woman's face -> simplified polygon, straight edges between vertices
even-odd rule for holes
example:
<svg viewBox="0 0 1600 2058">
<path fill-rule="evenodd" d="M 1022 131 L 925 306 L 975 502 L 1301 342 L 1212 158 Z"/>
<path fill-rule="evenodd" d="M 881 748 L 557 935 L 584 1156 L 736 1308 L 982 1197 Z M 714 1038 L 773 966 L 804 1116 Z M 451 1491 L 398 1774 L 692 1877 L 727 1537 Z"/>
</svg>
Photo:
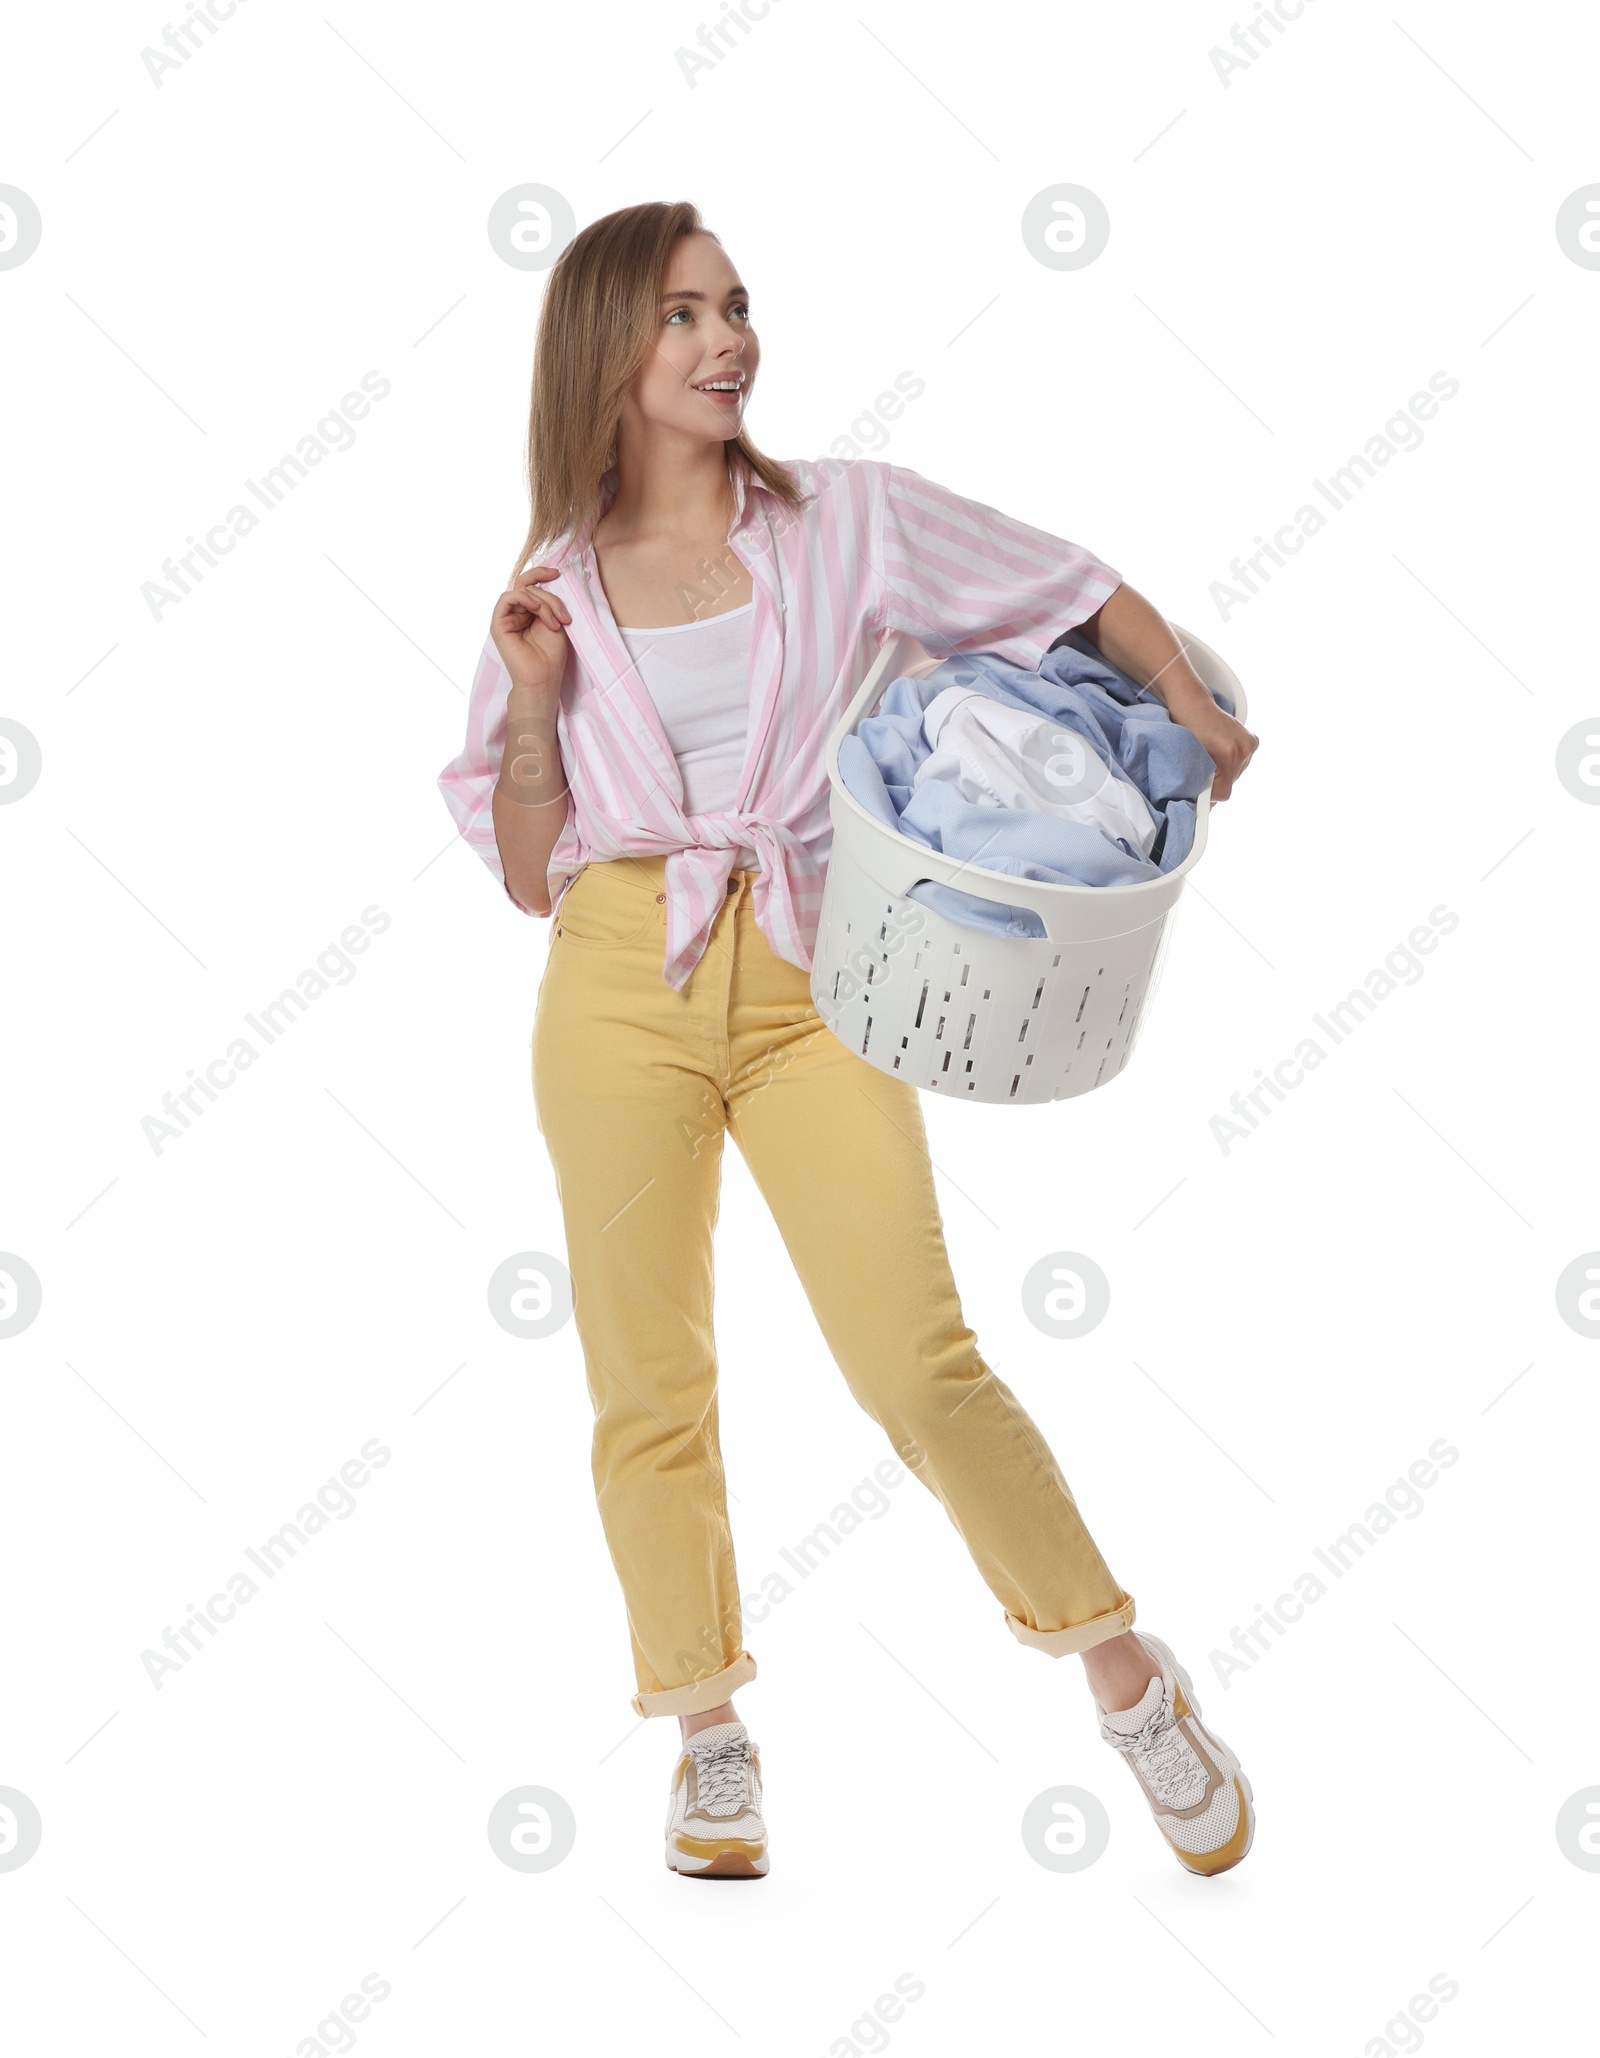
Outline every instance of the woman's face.
<svg viewBox="0 0 1600 2058">
<path fill-rule="evenodd" d="M 658 310 L 654 343 L 634 381 L 627 406 L 651 426 L 677 429 L 698 438 L 731 439 L 741 426 L 759 360 L 759 344 L 749 318 L 748 300 L 721 245 L 707 233 L 679 237 L 670 259 Z"/>
</svg>

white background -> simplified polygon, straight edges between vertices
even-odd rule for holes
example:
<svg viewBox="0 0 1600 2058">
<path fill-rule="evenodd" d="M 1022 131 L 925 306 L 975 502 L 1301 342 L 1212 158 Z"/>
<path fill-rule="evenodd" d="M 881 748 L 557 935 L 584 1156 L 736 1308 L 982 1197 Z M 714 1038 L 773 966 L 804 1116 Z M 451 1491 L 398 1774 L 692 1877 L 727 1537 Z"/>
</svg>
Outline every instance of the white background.
<svg viewBox="0 0 1600 2058">
<path fill-rule="evenodd" d="M 159 8 L 28 9 L 12 24 L 0 173 L 42 212 L 39 250 L 0 278 L 6 346 L 6 715 L 39 740 L 40 783 L 0 817 L 11 1008 L 1 1244 L 40 1275 L 42 1313 L 0 1349 L 7 1594 L 0 1779 L 40 1811 L 38 1854 L 0 1877 L 8 2030 L 28 2052 L 560 2050 L 957 2053 L 1002 2039 L 1142 2052 L 1493 2052 L 1588 2021 L 1575 1984 L 1600 1885 L 1557 1845 L 1557 1809 L 1600 1778 L 1592 1711 L 1594 1345 L 1560 1318 L 1555 1280 L 1600 1240 L 1593 1195 L 1594 850 L 1600 819 L 1556 778 L 1558 744 L 1600 705 L 1590 625 L 1596 273 L 1557 245 L 1557 207 L 1599 175 L 1592 104 L 1600 35 L 1576 7 L 1307 5 L 1252 65 L 1219 79 L 1228 8 L 839 8 L 781 0 L 719 64 L 685 81 L 696 10 L 240 4 L 158 88 Z M 952 1256 L 979 1343 L 1046 1430 L 1108 1559 L 1253 1777 L 1261 1826 L 1246 1864 L 1211 1883 L 1179 1871 L 1094 1723 L 1080 1668 L 1018 1647 L 937 1504 L 909 1481 L 747 1637 L 762 1669 L 739 1703 L 765 1758 L 774 1870 L 749 1891 L 695 1890 L 664 1870 L 659 1842 L 677 1725 L 635 1719 L 624 1615 L 591 1495 L 588 1403 L 574 1330 L 530 1346 L 491 1321 L 485 1282 L 509 1254 L 564 1247 L 527 1078 L 532 1004 L 548 941 L 454 836 L 433 780 L 460 743 L 469 677 L 525 524 L 521 448 L 540 275 L 508 267 L 485 233 L 492 203 L 526 181 L 558 189 L 582 222 L 644 198 L 693 198 L 750 286 L 765 359 L 751 432 L 774 456 L 822 456 L 904 369 L 927 381 L 882 454 L 1094 549 L 1239 671 L 1262 749 L 1213 827 L 1138 1054 L 1108 1089 L 1027 1113 L 924 1101 Z M 729 1149 L 718 1249 L 723 1441 L 747 1593 L 888 1453 L 834 1369 L 742 1161 Z M 335 1522 L 158 1691 L 140 1659 L 373 1437 L 393 1453 Z M 279 509 L 158 621 L 140 590 L 372 370 L 393 390 Z M 392 922 L 305 1018 L 159 1154 L 143 1121 L 370 905 Z M 1317 1072 L 1225 1154 L 1210 1121 L 1440 904 L 1460 925 Z M 1460 391 L 1287 568 L 1224 619 L 1209 589 L 1441 370 Z M 1212 1657 L 1441 1437 L 1460 1458 L 1304 1617 L 1224 1685 Z M 1022 1275 L 1050 1251 L 1089 1253 L 1112 1281 L 1109 1317 L 1080 1343 L 1052 1343 L 1023 1314 Z M 1063 1784 L 1103 1798 L 1111 1846 L 1082 1873 L 1043 1869 L 1019 1835 L 1027 1802 Z M 1046 269 L 1022 243 L 1024 206 L 1063 181 L 1105 201 L 1110 247 L 1080 272 Z M 526 1784 L 567 1798 L 578 1841 L 552 1871 L 510 1870 L 484 1832 L 494 1801 Z M 353 2033 L 327 2019 L 369 1973 L 393 1989 Z M 1441 1973 L 1460 1990 L 1422 2029 L 1395 2017 Z M 903 1974 L 925 1990 L 887 2027 L 869 2011 Z"/>
</svg>

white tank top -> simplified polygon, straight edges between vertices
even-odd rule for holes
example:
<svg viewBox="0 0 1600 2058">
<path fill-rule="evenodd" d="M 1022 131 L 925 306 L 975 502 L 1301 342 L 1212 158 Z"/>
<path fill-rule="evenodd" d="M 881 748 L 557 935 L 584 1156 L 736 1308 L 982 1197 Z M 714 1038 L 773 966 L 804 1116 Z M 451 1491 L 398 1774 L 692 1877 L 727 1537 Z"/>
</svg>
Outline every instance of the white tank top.
<svg viewBox="0 0 1600 2058">
<path fill-rule="evenodd" d="M 752 600 L 740 608 L 686 625 L 619 629 L 651 698 L 683 779 L 685 813 L 700 814 L 734 809 L 748 739 Z M 736 868 L 758 869 L 758 853 L 743 844 L 733 854 Z"/>
</svg>

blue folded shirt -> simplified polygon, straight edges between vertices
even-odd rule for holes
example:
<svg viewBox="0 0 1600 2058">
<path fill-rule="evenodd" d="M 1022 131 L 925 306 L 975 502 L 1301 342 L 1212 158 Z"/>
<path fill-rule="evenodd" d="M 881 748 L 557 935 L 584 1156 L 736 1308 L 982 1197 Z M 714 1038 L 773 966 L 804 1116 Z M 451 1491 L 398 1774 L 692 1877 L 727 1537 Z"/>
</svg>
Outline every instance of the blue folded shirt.
<svg viewBox="0 0 1600 2058">
<path fill-rule="evenodd" d="M 890 684 L 878 706 L 839 747 L 838 769 L 844 787 L 888 827 L 945 855 L 1016 877 L 1052 883 L 1111 887 L 1154 878 L 1180 864 L 1193 847 L 1197 798 L 1216 766 L 1196 736 L 1172 720 L 1158 698 L 1105 659 L 1083 633 L 1074 629 L 1052 646 L 1035 673 L 986 651 L 951 658 L 922 680 L 901 677 Z M 1148 860 L 1124 838 L 1038 811 L 969 804 L 943 779 L 913 785 L 917 766 L 931 754 L 922 730 L 922 713 L 939 690 L 967 686 L 1012 707 L 1037 712 L 1075 733 L 1144 794 L 1158 823 Z M 925 880 L 911 889 L 911 897 L 958 923 L 999 935 L 1044 937 L 1045 926 L 1033 911 Z M 1219 692 L 1217 702 L 1232 714 L 1232 700 Z"/>
</svg>

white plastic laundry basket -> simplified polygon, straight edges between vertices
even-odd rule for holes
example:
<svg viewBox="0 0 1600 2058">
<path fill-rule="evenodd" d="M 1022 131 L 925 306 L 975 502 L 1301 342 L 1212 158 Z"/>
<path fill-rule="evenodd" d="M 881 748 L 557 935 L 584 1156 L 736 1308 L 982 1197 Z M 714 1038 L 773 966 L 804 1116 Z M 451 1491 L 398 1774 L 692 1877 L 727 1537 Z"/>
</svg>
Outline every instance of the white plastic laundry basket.
<svg viewBox="0 0 1600 2058">
<path fill-rule="evenodd" d="M 845 788 L 838 774 L 839 746 L 875 708 L 885 688 L 929 655 L 909 636 L 890 637 L 829 741 L 827 755 L 833 835 L 811 980 L 812 997 L 826 1025 L 866 1061 L 925 1090 L 986 1103 L 1024 1104 L 1076 1096 L 1108 1082 L 1124 1069 L 1153 994 L 1184 882 L 1205 848 L 1210 782 L 1199 796 L 1193 848 L 1179 866 L 1151 881 L 1103 887 L 1033 882 L 943 855 L 886 826 Z M 1045 937 L 999 937 L 953 921 L 908 896 L 925 879 L 1033 911 L 1045 924 Z M 1224 691 L 1243 720 L 1246 698 L 1232 670 L 1200 638 L 1173 625 L 1207 688 Z"/>
</svg>

